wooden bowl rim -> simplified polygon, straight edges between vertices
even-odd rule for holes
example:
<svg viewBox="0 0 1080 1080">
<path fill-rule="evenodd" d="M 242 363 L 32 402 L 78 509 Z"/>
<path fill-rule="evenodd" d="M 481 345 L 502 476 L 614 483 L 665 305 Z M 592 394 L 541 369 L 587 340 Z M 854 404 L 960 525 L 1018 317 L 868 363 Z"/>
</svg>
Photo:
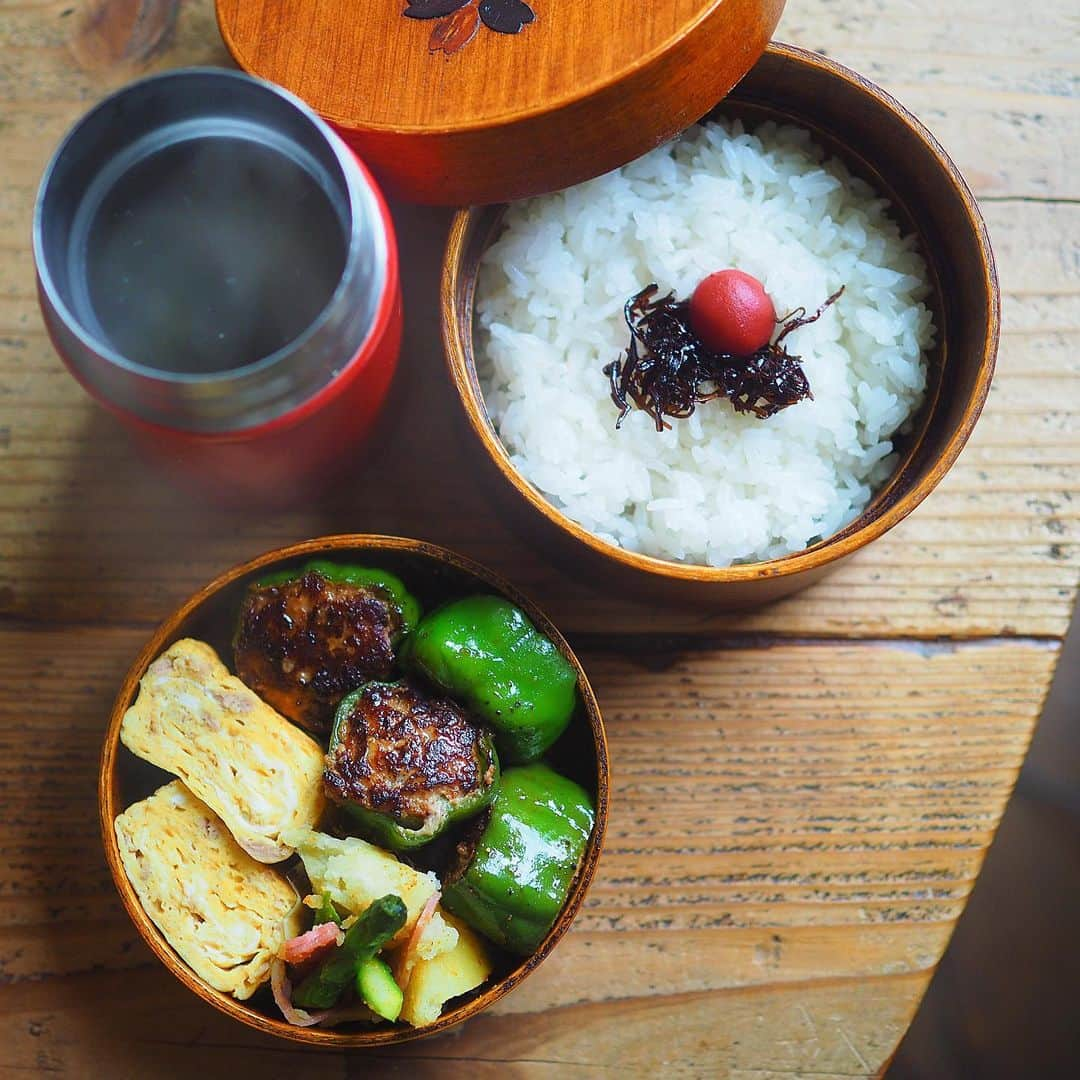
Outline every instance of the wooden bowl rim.
<svg viewBox="0 0 1080 1080">
<path fill-rule="evenodd" d="M 377 121 L 360 121 L 354 116 L 348 117 L 311 106 L 328 121 L 349 132 L 366 132 L 442 136 L 478 131 L 508 126 L 566 109 L 622 83 L 661 60 L 700 28 L 702 24 L 723 9 L 726 0 L 712 0 L 695 17 L 651 49 L 637 56 L 625 66 L 603 77 L 581 85 L 561 95 L 519 110 L 508 106 L 504 111 L 455 123 L 435 124 L 410 123 L 406 124 Z M 221 0 L 214 0 L 215 16 L 221 36 L 229 53 L 242 70 L 256 77 L 266 79 L 270 77 L 255 70 L 241 48 L 241 44 L 223 18 Z M 760 7 L 765 0 L 754 0 Z"/>
<path fill-rule="evenodd" d="M 543 611 L 509 582 L 477 562 L 441 546 L 413 539 L 379 534 L 341 534 L 308 540 L 268 551 L 222 573 L 180 605 L 154 632 L 131 665 L 114 703 L 104 739 L 98 782 L 99 819 L 106 860 L 121 901 L 139 934 L 167 969 L 197 996 L 220 1011 L 258 1031 L 312 1046 L 346 1048 L 377 1046 L 405 1042 L 442 1033 L 480 1013 L 517 986 L 547 958 L 574 921 L 594 877 L 606 833 L 610 783 L 610 765 L 604 725 L 595 693 L 573 649 Z M 468 575 L 516 603 L 555 644 L 576 670 L 584 714 L 595 745 L 597 781 L 595 822 L 569 897 L 558 919 L 538 949 L 509 974 L 468 1001 L 421 1028 L 402 1027 L 343 1033 L 331 1029 L 299 1028 L 263 1015 L 227 994 L 210 988 L 181 960 L 145 912 L 123 868 L 114 829 L 115 818 L 125 807 L 118 808 L 116 768 L 120 725 L 147 667 L 176 637 L 179 627 L 204 603 L 240 579 L 273 563 L 347 549 L 361 549 L 366 552 L 398 552 L 432 560 Z"/>
<path fill-rule="evenodd" d="M 676 562 L 624 549 L 599 538 L 553 505 L 517 471 L 491 423 L 474 379 L 477 372 L 462 342 L 472 337 L 472 319 L 465 326 L 456 302 L 468 234 L 490 207 L 473 207 L 457 210 L 451 223 L 444 259 L 440 298 L 443 341 L 450 376 L 470 424 L 490 458 L 513 488 L 549 521 L 597 553 L 627 567 L 657 577 L 712 584 L 758 581 L 812 571 L 853 553 L 884 534 L 910 514 L 940 482 L 962 451 L 984 406 L 994 372 L 1000 333 L 1000 295 L 995 262 L 986 225 L 970 188 L 945 150 L 920 120 L 890 94 L 860 74 L 827 57 L 799 47 L 773 41 L 764 53 L 824 71 L 894 115 L 914 132 L 944 172 L 966 213 L 967 223 L 979 249 L 984 291 L 987 298 L 987 319 L 976 381 L 959 423 L 926 475 L 877 516 L 853 531 L 839 533 L 806 550 L 775 559 L 725 567 Z M 924 253 L 932 261 L 934 252 Z"/>
</svg>

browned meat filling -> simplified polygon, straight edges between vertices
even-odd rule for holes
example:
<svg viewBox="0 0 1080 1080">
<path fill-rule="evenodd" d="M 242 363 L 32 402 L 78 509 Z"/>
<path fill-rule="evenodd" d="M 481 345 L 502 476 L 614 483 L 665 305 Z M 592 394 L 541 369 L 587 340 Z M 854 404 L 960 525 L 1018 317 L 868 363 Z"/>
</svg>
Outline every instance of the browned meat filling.
<svg viewBox="0 0 1080 1080">
<path fill-rule="evenodd" d="M 400 613 L 377 591 L 366 587 L 332 581 L 312 570 L 301 577 L 283 584 L 251 588 L 244 602 L 234 651 L 237 674 L 253 691 L 282 714 L 313 732 L 329 731 L 337 705 L 346 694 L 370 680 L 387 677 L 394 661 L 393 643 L 401 629 Z"/>
<path fill-rule="evenodd" d="M 432 698 L 405 680 L 396 684 L 377 684 L 366 689 L 340 724 L 335 742 L 327 758 L 324 781 L 328 797 L 390 815 L 409 828 L 420 827 L 437 806 L 447 800 L 454 802 L 492 781 L 494 767 L 480 751 L 481 732 L 456 703 L 444 698 Z"/>
<path fill-rule="evenodd" d="M 490 819 L 491 813 L 490 807 L 463 826 L 441 876 L 444 888 L 456 883 L 465 873 L 470 865 Z"/>
</svg>

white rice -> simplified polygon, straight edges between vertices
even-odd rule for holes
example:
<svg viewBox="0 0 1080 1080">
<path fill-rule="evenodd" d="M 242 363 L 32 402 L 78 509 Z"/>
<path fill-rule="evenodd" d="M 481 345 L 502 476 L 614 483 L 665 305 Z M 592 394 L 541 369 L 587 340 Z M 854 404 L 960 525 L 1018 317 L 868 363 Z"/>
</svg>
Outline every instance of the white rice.
<svg viewBox="0 0 1080 1080">
<path fill-rule="evenodd" d="M 886 214 L 888 204 L 837 160 L 828 160 L 804 129 L 767 123 L 750 135 L 737 121 L 703 124 L 622 169 L 565 191 L 515 204 L 508 211 L 505 231 L 483 258 L 477 297 L 480 372 L 487 408 L 516 467 L 553 505 L 610 543 L 663 558 L 720 566 L 783 556 L 835 532 L 858 515 L 896 465 L 892 439 L 918 410 L 926 385 L 926 358 L 934 335 L 925 262 Z M 602 368 L 622 353 L 628 341 L 622 305 L 650 281 L 687 298 L 704 275 L 734 266 L 761 279 L 780 316 L 802 305 L 812 311 L 843 284 L 846 293 L 819 321 L 792 334 L 784 344 L 801 357 L 814 397 L 765 420 L 736 413 L 725 399 L 707 403 L 660 435 L 649 415 L 635 409 L 616 431 L 617 415 Z"/>
</svg>

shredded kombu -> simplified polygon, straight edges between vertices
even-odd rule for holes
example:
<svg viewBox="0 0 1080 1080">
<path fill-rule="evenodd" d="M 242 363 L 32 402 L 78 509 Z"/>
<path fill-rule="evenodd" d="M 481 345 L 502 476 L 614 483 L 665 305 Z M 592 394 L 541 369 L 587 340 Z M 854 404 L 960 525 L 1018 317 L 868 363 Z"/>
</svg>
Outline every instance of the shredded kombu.
<svg viewBox="0 0 1080 1080">
<path fill-rule="evenodd" d="M 724 396 L 739 413 L 751 412 L 762 419 L 813 396 L 799 357 L 789 353 L 782 342 L 794 330 L 814 322 L 843 294 L 843 286 L 827 300 L 810 316 L 803 307 L 788 314 L 777 337 L 748 356 L 712 352 L 691 328 L 688 301 L 676 300 L 673 293 L 655 300 L 658 287 L 654 282 L 628 300 L 624 311 L 631 338 L 626 354 L 602 369 L 609 378 L 612 400 L 620 410 L 617 428 L 634 405 L 652 416 L 658 432 L 669 426 L 664 418 L 681 419 L 692 415 L 697 405 Z"/>
</svg>

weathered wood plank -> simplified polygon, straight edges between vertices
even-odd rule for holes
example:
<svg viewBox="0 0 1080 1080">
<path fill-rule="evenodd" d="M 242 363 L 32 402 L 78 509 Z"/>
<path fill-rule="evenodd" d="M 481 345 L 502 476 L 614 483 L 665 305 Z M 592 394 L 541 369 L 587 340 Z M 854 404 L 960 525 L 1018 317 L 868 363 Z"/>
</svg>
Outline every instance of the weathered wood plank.
<svg viewBox="0 0 1080 1080">
<path fill-rule="evenodd" d="M 1080 438 L 1080 383 L 1075 379 L 1080 331 L 1080 209 L 1073 205 L 1007 201 L 986 204 L 1005 291 L 1005 331 L 997 381 L 972 445 L 941 489 L 906 523 L 808 594 L 749 616 L 708 616 L 641 609 L 567 582 L 493 520 L 490 502 L 464 467 L 407 500 L 413 460 L 458 461 L 458 434 L 448 420 L 432 296 L 445 213 L 401 208 L 397 214 L 405 242 L 410 329 L 398 401 L 404 426 L 416 434 L 408 461 L 384 450 L 356 486 L 354 497 L 305 512 L 267 517 L 253 530 L 241 514 L 218 513 L 154 481 L 155 477 L 67 377 L 42 335 L 34 306 L 26 223 L 37 175 L 56 135 L 114 73 L 84 72 L 64 51 L 83 12 L 62 20 L 64 6 L 16 7 L 11 34 L 22 46 L 0 65 L 0 85 L 30 108 L 11 110 L 5 141 L 14 147 L 0 192 L 0 242 L 11 248 L 0 261 L 0 401 L 7 406 L 0 429 L 0 506 L 14 523 L 0 535 L 0 611 L 36 619 L 40 610 L 75 619 L 87 599 L 105 619 L 152 621 L 215 572 L 263 547 L 326 531 L 361 530 L 424 534 L 486 561 L 542 595 L 555 617 L 568 628 L 596 631 L 613 624 L 685 631 L 957 636 L 1061 634 L 1067 624 L 1078 577 L 1076 506 L 1067 481 Z M 936 97 L 924 112 L 981 191 L 991 197 L 1076 196 L 1060 124 L 1076 124 L 1076 58 L 1030 27 L 1013 34 L 1012 20 L 986 9 L 928 21 L 926 4 L 873 6 L 871 39 L 821 2 L 787 13 L 789 36 L 860 64 L 886 85 Z M 220 60 L 220 43 L 207 32 L 205 4 L 182 7 L 168 61 Z M 51 92 L 18 76 L 20 62 L 44 73 L 64 62 L 65 79 L 53 79 Z M 85 550 L 83 513 L 100 522 L 101 561 Z M 46 512 L 51 543 L 40 544 L 37 510 Z M 985 64 L 986 50 L 1013 59 L 1004 67 Z M 91 578 L 90 595 L 73 590 L 73 577 Z M 1002 149 L 1036 172 L 1017 174 Z M 968 71 L 982 72 L 977 92 L 968 88 Z"/>
<path fill-rule="evenodd" d="M 919 977 L 896 976 L 784 987 L 658 995 L 615 1002 L 566 1004 L 538 1013 L 489 1012 L 455 1033 L 398 1048 L 349 1056 L 296 1049 L 240 1028 L 149 968 L 120 973 L 65 977 L 43 985 L 0 988 L 0 1013 L 6 1032 L 5 1062 L 12 1075 L 33 1071 L 126 1078 L 199 1076 L 230 1079 L 239 1071 L 319 1080 L 404 1074 L 423 1080 L 457 1075 L 462 1069 L 481 1080 L 511 1077 L 664 1076 L 749 1080 L 785 1077 L 872 1077 L 891 1052 L 894 1033 L 906 1027 L 921 989 Z M 108 1002 L 105 1009 L 87 1009 L 89 999 Z M 533 981 L 552 977 L 542 968 Z"/>
<path fill-rule="evenodd" d="M 947 12 L 932 3 L 894 4 L 868 1 L 838 9 L 826 0 L 806 0 L 788 7 L 776 37 L 827 52 L 879 82 L 919 114 L 950 150 L 980 195 L 1066 198 L 1079 196 L 1075 169 L 1070 169 L 1065 152 L 1076 115 L 1077 57 L 1070 45 L 1078 31 L 1067 6 L 1045 11 L 1021 28 L 1010 0 L 949 6 Z M 39 128 L 29 143 L 43 156 L 65 125 L 102 92 L 145 70 L 191 63 L 230 64 L 207 2 L 180 5 L 175 27 L 163 42 L 148 50 L 140 38 L 134 56 L 122 56 L 110 66 L 101 66 L 102 47 L 87 40 L 88 4 L 57 1 L 36 7 L 18 5 L 5 16 L 5 36 L 11 44 L 0 61 L 0 101 L 19 108 L 3 108 L 4 115 L 30 111 L 19 123 L 29 123 L 36 113 L 47 115 L 45 138 Z M 168 4 L 149 4 L 155 10 Z"/>
</svg>

